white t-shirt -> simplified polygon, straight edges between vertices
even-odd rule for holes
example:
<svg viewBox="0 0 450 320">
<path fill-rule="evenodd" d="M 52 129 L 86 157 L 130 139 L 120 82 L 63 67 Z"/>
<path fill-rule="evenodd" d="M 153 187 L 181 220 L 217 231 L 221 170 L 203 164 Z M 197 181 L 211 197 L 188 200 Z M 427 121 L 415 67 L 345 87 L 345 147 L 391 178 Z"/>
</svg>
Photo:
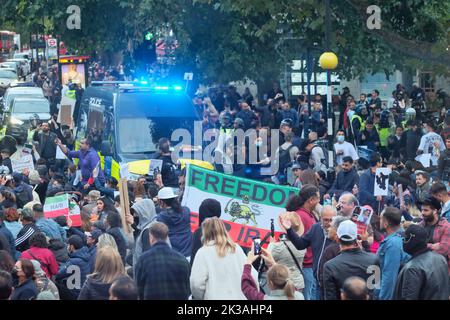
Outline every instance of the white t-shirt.
<svg viewBox="0 0 450 320">
<path fill-rule="evenodd" d="M 336 155 L 336 161 L 338 165 L 341 165 L 343 161 L 343 158 L 349 156 L 355 161 L 359 159 L 358 153 L 357 152 L 354 146 L 350 143 L 346 141 L 345 140 L 342 144 L 338 143 L 334 143 L 334 148 Z M 342 150 L 342 154 L 338 155 Z"/>
<path fill-rule="evenodd" d="M 433 145 L 437 142 L 439 145 L 439 150 L 442 151 L 446 150 L 446 147 L 443 141 L 441 136 L 434 132 L 430 132 L 422 136 L 418 150 L 422 150 L 424 154 L 431 154 L 431 158 L 432 162 L 433 165 L 437 165 L 438 161 L 438 156 L 436 147 Z"/>
</svg>

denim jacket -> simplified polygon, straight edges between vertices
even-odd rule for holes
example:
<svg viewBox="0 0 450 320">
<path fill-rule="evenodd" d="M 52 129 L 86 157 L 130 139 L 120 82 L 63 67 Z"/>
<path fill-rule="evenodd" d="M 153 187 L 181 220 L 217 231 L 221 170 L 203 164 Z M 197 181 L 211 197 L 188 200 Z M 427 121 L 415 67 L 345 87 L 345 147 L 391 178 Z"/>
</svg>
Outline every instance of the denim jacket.
<svg viewBox="0 0 450 320">
<path fill-rule="evenodd" d="M 392 299 L 397 280 L 398 274 L 402 265 L 406 263 L 411 257 L 403 251 L 402 229 L 400 229 L 385 238 L 381 243 L 377 253 L 380 259 L 381 277 L 381 286 L 378 295 L 378 300 L 390 300 Z"/>
</svg>

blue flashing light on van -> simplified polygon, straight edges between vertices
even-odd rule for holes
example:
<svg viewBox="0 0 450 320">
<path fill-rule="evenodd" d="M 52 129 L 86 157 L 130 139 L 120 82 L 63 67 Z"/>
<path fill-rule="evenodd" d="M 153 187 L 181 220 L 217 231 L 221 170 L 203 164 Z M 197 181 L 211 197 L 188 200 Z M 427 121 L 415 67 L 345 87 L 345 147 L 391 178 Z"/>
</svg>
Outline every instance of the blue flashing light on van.
<svg viewBox="0 0 450 320">
<path fill-rule="evenodd" d="M 78 147 L 82 138 L 90 138 L 95 149 L 100 152 L 102 166 L 106 175 L 120 179 L 120 164 L 138 162 L 145 172 L 148 160 L 152 158 L 158 149 L 157 143 L 160 138 L 165 137 L 170 139 L 173 131 L 181 128 L 193 132 L 195 121 L 201 121 L 201 117 L 198 113 L 190 98 L 180 85 L 143 85 L 138 82 L 106 81 L 102 82 L 92 82 L 83 95 L 77 120 L 76 147 Z M 142 160 L 147 160 L 142 166 Z"/>
</svg>

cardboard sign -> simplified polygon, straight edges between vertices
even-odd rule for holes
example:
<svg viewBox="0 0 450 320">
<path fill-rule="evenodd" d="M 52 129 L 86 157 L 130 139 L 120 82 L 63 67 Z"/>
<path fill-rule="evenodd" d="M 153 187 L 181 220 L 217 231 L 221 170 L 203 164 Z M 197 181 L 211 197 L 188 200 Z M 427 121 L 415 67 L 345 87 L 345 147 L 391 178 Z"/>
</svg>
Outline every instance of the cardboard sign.
<svg viewBox="0 0 450 320">
<path fill-rule="evenodd" d="M 392 170 L 388 168 L 377 168 L 375 176 L 374 189 L 374 196 L 386 196 L 388 195 L 389 187 L 389 175 L 391 174 Z"/>
<path fill-rule="evenodd" d="M 28 171 L 34 170 L 34 165 L 32 155 L 28 154 L 27 155 L 23 155 L 20 159 L 12 160 L 12 166 L 13 172 L 16 172 L 21 173 L 25 170 L 30 170 Z"/>
<path fill-rule="evenodd" d="M 58 118 L 60 118 L 60 121 L 61 125 L 68 125 L 66 126 L 72 127 L 72 117 L 73 109 L 72 105 L 63 104 L 60 106 Z"/>
</svg>

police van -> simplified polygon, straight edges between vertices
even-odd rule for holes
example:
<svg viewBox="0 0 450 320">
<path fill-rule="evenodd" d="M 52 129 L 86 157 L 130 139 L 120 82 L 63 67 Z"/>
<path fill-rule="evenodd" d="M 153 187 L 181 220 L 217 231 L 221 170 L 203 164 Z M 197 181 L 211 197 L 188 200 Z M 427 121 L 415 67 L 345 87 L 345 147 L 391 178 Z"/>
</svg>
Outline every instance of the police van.
<svg viewBox="0 0 450 320">
<path fill-rule="evenodd" d="M 119 180 L 121 164 L 128 163 L 129 174 L 136 175 L 148 174 L 150 161 L 158 150 L 158 140 L 163 137 L 170 138 L 173 131 L 182 128 L 193 132 L 194 122 L 200 120 L 192 102 L 181 86 L 160 86 L 141 84 L 137 82 L 102 81 L 92 83 L 83 94 L 78 114 L 75 149 L 79 149 L 81 139 L 86 138 L 91 139 L 92 147 L 98 151 L 101 159 L 101 166 L 104 170 L 106 176 L 114 177 Z"/>
</svg>

